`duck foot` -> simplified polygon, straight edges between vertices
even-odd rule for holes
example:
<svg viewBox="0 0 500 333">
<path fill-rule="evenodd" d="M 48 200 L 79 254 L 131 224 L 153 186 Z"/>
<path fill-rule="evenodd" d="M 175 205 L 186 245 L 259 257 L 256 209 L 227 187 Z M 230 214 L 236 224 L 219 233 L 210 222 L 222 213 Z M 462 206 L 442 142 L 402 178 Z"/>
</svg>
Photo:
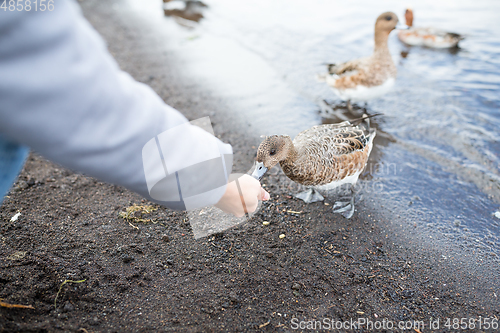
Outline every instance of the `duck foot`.
<svg viewBox="0 0 500 333">
<path fill-rule="evenodd" d="M 354 197 L 352 197 L 350 201 L 336 201 L 333 207 L 333 211 L 334 213 L 338 213 L 345 217 L 347 219 L 351 218 L 353 216 L 355 208 L 354 205 Z"/>
<path fill-rule="evenodd" d="M 324 197 L 318 192 L 314 189 L 313 190 L 312 188 L 305 191 L 299 193 L 295 195 L 295 197 L 302 200 L 306 203 L 310 203 L 322 201 L 324 200 Z"/>
<path fill-rule="evenodd" d="M 338 213 L 345 217 L 347 219 L 351 218 L 353 216 L 355 208 L 354 204 L 355 200 L 355 187 L 351 184 L 350 188 L 350 192 L 351 192 L 349 196 L 347 196 L 348 201 L 336 201 L 333 207 L 333 211 L 334 213 Z"/>
</svg>

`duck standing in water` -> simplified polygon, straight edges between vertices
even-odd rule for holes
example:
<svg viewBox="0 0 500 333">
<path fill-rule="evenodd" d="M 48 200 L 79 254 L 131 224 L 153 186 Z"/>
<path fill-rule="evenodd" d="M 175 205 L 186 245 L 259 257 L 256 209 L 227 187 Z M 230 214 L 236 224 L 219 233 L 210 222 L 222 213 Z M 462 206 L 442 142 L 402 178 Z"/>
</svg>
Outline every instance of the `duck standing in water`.
<svg viewBox="0 0 500 333">
<path fill-rule="evenodd" d="M 325 200 L 322 196 L 315 189 L 331 190 L 343 184 L 351 184 L 351 193 L 349 202 L 336 202 L 334 206 L 334 212 L 341 213 L 348 219 L 354 214 L 354 198 L 353 187 L 356 183 L 360 174 L 364 169 L 373 146 L 373 140 L 375 136 L 375 130 L 366 130 L 360 126 L 353 125 L 347 121 L 337 124 L 331 124 L 315 126 L 300 133 L 292 140 L 288 135 L 275 135 L 267 137 L 260 145 L 257 152 L 257 164 L 252 176 L 259 179 L 271 168 L 279 163 L 286 176 L 296 182 L 309 187 L 307 191 L 299 193 L 296 197 L 302 199 L 307 203 Z"/>
<path fill-rule="evenodd" d="M 339 64 L 332 64 L 328 65 L 328 74 L 317 77 L 322 81 L 325 81 L 342 100 L 347 101 L 347 106 L 350 112 L 352 109 L 351 102 L 366 101 L 383 95 L 391 89 L 395 82 L 397 70 L 390 53 L 388 46 L 388 38 L 391 31 L 395 29 L 398 23 L 398 17 L 392 12 L 385 12 L 378 17 L 375 24 L 375 45 L 373 54 L 369 57 L 353 60 Z"/>
<path fill-rule="evenodd" d="M 458 47 L 458 43 L 464 38 L 458 34 L 430 27 L 413 27 L 413 11 L 408 8 L 405 13 L 406 24 L 410 27 L 408 30 L 398 32 L 398 38 L 404 43 L 413 46 L 425 46 L 431 48 L 451 48 Z"/>
</svg>

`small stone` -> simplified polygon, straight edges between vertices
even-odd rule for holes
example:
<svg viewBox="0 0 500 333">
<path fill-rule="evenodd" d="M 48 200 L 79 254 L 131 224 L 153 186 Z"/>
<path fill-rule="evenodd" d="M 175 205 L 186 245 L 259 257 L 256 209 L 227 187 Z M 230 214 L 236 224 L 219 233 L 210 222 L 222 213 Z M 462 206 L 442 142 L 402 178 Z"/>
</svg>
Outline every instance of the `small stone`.
<svg viewBox="0 0 500 333">
<path fill-rule="evenodd" d="M 19 188 L 21 189 L 25 189 L 29 187 L 28 183 L 25 181 L 20 181 L 18 185 Z"/>
<path fill-rule="evenodd" d="M 494 214 L 495 217 L 499 219 L 500 219 L 500 211 L 496 211 Z"/>
<path fill-rule="evenodd" d="M 160 238 L 165 242 L 169 242 L 170 239 L 169 239 L 168 235 L 164 235 Z"/>
<path fill-rule="evenodd" d="M 294 282 L 291 288 L 293 290 L 300 290 L 301 286 L 299 283 L 295 282 L 295 284 Z"/>
<path fill-rule="evenodd" d="M 74 306 L 69 302 L 66 302 L 66 303 L 63 308 L 63 311 L 68 312 L 72 311 L 74 310 Z"/>
<path fill-rule="evenodd" d="M 35 184 L 35 180 L 32 176 L 27 182 L 27 185 L 32 186 Z"/>
<path fill-rule="evenodd" d="M 271 223 L 267 221 L 263 221 L 262 224 L 265 226 L 269 225 Z"/>
<path fill-rule="evenodd" d="M 122 261 L 125 263 L 129 263 L 134 260 L 134 258 L 128 255 L 123 255 L 122 257 Z"/>
<path fill-rule="evenodd" d="M 279 237 L 281 239 L 285 238 L 286 237 L 285 234 L 280 234 Z"/>
<path fill-rule="evenodd" d="M 174 264 L 174 261 L 171 259 L 167 259 L 165 262 L 167 263 L 165 264 L 172 265 Z"/>
<path fill-rule="evenodd" d="M 125 292 L 129 287 L 126 283 L 122 282 L 120 282 L 116 284 L 116 287 L 115 287 L 118 292 Z"/>
<path fill-rule="evenodd" d="M 58 313 L 58 318 L 64 320 L 68 319 L 68 315 L 64 313 L 60 313 L 59 315 Z M 56 327 L 57 329 L 57 326 Z"/>
<path fill-rule="evenodd" d="M 19 216 L 21 216 L 21 213 L 19 212 L 15 214 L 10 220 L 10 222 L 14 222 L 18 220 Z"/>
<path fill-rule="evenodd" d="M 239 301 L 239 298 L 237 294 L 235 294 L 237 293 L 233 291 L 229 293 L 229 297 L 232 302 L 235 303 Z"/>
<path fill-rule="evenodd" d="M 16 261 L 14 260 L 19 260 L 23 259 L 26 255 L 27 252 L 25 251 L 16 251 L 7 257 L 6 259 Z"/>
</svg>

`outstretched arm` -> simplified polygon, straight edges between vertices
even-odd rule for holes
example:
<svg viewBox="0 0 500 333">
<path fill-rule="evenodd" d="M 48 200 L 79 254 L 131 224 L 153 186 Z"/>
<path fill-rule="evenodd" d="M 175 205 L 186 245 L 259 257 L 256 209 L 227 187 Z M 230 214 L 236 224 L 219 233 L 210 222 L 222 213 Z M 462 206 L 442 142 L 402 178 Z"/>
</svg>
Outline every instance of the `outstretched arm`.
<svg viewBox="0 0 500 333">
<path fill-rule="evenodd" d="M 231 156 L 232 148 L 200 128 L 189 124 L 186 118 L 177 111 L 165 104 L 151 88 L 134 80 L 120 69 L 107 50 L 103 40 L 83 17 L 78 6 L 72 1 L 55 1 L 54 11 L 2 12 L 0 23 L 0 133 L 10 139 L 29 146 L 46 157 L 66 167 L 95 177 L 101 180 L 123 186 L 148 198 L 175 209 L 187 209 L 182 201 L 190 192 L 194 195 L 191 199 L 189 209 L 216 204 L 226 192 L 227 178 L 231 171 L 231 160 L 227 158 L 221 175 L 221 168 L 211 166 L 191 169 L 185 167 L 180 162 L 193 159 L 197 161 L 204 156 L 207 147 L 215 148 L 220 156 Z M 171 186 L 161 194 L 168 197 L 180 196 L 181 201 L 167 201 L 150 196 L 143 159 L 143 147 L 152 140 L 158 143 L 157 152 L 162 149 L 167 168 L 161 170 L 174 176 L 177 186 Z M 183 128 L 180 136 L 158 136 L 179 126 Z M 219 173 L 218 186 L 214 188 L 214 171 Z M 208 195 L 201 195 L 196 191 L 201 188 L 210 190 Z M 169 161 L 184 167 L 169 169 Z"/>
</svg>

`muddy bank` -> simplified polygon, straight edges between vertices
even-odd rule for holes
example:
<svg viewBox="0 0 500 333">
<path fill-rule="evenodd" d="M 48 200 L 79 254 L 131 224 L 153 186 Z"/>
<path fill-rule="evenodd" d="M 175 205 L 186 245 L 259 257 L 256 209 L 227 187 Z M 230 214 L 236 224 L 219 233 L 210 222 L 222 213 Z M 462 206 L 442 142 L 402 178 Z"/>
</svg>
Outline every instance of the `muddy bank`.
<svg viewBox="0 0 500 333">
<path fill-rule="evenodd" d="M 280 172 L 272 172 L 262 180 L 272 196 L 252 220 L 225 233 L 194 241 L 186 214 L 168 210 L 155 205 L 146 212 L 131 214 L 129 220 L 120 216 L 129 206 L 151 206 L 132 192 L 65 170 L 32 153 L 15 188 L 0 209 L 0 296 L 5 303 L 31 305 L 36 309 L 16 309 L 0 307 L 0 332 L 41 332 L 206 331 L 293 331 L 292 317 L 304 320 L 329 318 L 343 321 L 360 318 L 398 322 L 423 321 L 427 325 L 419 331 L 429 331 L 429 319 L 440 318 L 441 331 L 448 318 L 499 318 L 498 265 L 494 258 L 479 256 L 472 250 L 441 247 L 438 241 L 435 246 L 422 246 L 417 234 L 412 240 L 399 230 L 407 227 L 386 206 L 374 211 L 374 198 L 369 196 L 359 203 L 353 219 L 347 220 L 331 213 L 331 206 L 320 203 L 306 205 L 290 196 L 293 192 Z M 123 69 L 155 89 L 166 102 L 180 110 L 191 120 L 209 114 L 216 134 L 234 146 L 236 160 L 235 170 L 247 171 L 260 138 L 242 135 L 249 124 L 240 124 L 224 100 L 183 76 L 182 61 L 165 49 L 155 33 L 140 21 L 135 21 L 133 13 L 118 9 L 121 2 L 87 0 L 81 3 L 86 16 L 107 41 L 109 48 Z M 22 214 L 14 221 L 10 221 L 18 211 Z"/>
</svg>

